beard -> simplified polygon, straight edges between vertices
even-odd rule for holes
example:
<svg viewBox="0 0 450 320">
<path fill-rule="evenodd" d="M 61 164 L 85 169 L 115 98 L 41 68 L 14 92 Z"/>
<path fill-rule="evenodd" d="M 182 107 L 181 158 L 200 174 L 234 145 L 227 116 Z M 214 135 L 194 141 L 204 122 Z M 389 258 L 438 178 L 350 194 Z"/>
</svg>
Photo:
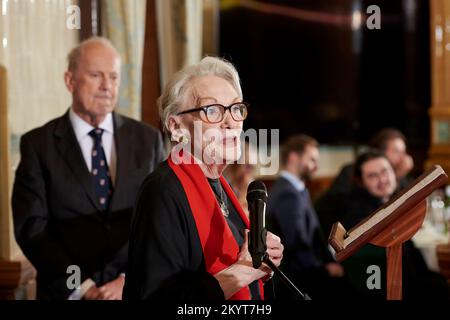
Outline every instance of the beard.
<svg viewBox="0 0 450 320">
<path fill-rule="evenodd" d="M 299 175 L 300 179 L 306 182 L 309 182 L 314 179 L 313 178 L 316 172 L 317 172 L 317 168 L 312 168 L 312 169 L 305 165 L 302 165 L 300 169 L 300 173 Z"/>
<path fill-rule="evenodd" d="M 303 181 L 308 182 L 312 180 L 312 173 L 308 172 L 305 172 L 300 174 L 300 179 Z"/>
</svg>

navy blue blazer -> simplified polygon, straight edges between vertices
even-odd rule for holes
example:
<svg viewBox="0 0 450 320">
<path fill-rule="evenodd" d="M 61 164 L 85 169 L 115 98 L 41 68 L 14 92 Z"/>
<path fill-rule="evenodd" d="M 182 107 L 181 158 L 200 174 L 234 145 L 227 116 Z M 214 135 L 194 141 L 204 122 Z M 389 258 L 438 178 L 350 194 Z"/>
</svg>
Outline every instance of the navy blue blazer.
<svg viewBox="0 0 450 320">
<path fill-rule="evenodd" d="M 332 256 L 328 249 L 320 228 L 317 216 L 315 212 L 307 189 L 300 191 L 293 186 L 287 179 L 280 177 L 274 184 L 269 193 L 267 213 L 267 222 L 268 230 L 279 236 L 284 246 L 283 260 L 281 268 L 288 272 L 301 272 L 313 268 L 320 268 L 326 263 L 334 261 Z"/>
</svg>

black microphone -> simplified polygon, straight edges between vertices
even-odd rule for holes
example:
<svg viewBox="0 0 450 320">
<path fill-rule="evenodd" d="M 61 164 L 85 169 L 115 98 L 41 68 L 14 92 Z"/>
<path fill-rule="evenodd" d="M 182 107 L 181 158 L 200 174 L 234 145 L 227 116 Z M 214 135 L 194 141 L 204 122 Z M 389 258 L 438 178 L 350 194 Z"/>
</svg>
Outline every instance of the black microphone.
<svg viewBox="0 0 450 320">
<path fill-rule="evenodd" d="M 294 293 L 296 298 L 303 300 L 312 300 L 307 294 L 303 294 L 295 285 L 270 259 L 266 253 L 266 241 L 265 216 L 267 197 L 267 190 L 265 184 L 260 181 L 256 180 L 249 184 L 247 191 L 247 199 L 250 216 L 249 246 L 248 249 L 251 255 L 254 268 L 259 268 L 264 261 L 287 287 Z"/>
<path fill-rule="evenodd" d="M 262 181 L 255 180 L 249 184 L 247 191 L 247 199 L 250 216 L 249 248 L 249 251 L 251 255 L 254 268 L 259 268 L 263 262 L 266 252 L 266 239 L 265 216 L 267 197 L 267 190 L 265 185 Z"/>
</svg>

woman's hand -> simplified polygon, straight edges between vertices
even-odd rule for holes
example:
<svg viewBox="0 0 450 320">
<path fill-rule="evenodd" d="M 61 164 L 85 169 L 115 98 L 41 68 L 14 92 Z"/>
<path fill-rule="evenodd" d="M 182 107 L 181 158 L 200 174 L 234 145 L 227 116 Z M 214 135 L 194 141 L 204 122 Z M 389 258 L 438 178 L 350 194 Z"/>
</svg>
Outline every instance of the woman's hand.
<svg viewBox="0 0 450 320">
<path fill-rule="evenodd" d="M 335 277 L 340 278 L 338 277 L 343 277 L 344 273 L 344 269 L 343 268 L 340 264 L 333 262 L 332 262 L 325 265 L 325 268 L 328 273 L 330 277 Z"/>
<path fill-rule="evenodd" d="M 251 255 L 248 250 L 248 230 L 246 230 L 243 244 L 237 260 L 234 264 L 218 273 L 213 276 L 218 280 L 218 281 L 225 295 L 225 298 L 228 299 L 241 289 L 247 286 L 254 281 L 268 276 L 272 271 L 264 262 L 259 269 L 253 268 Z M 283 247 L 280 241 L 280 238 L 268 232 L 266 239 L 267 248 L 268 248 L 267 252 L 270 258 L 275 265 L 279 266 L 282 258 Z"/>
<path fill-rule="evenodd" d="M 270 232 L 267 232 L 266 240 L 267 252 L 271 261 L 278 267 L 280 266 L 283 255 L 284 246 L 281 243 L 281 241 L 279 237 Z"/>
</svg>

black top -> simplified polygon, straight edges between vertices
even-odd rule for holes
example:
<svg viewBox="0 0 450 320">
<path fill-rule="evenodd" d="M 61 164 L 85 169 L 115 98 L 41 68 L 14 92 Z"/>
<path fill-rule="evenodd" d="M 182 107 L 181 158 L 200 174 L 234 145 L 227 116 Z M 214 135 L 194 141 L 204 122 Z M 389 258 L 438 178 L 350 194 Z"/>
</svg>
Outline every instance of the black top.
<svg viewBox="0 0 450 320">
<path fill-rule="evenodd" d="M 133 214 L 129 250 L 129 261 L 124 291 L 124 299 L 157 299 L 183 301 L 225 300 L 224 294 L 218 282 L 206 269 L 203 252 L 195 221 L 185 192 L 180 181 L 165 160 L 143 183 L 135 210 Z M 238 243 L 242 244 L 243 238 L 244 224 L 227 198 L 230 210 L 230 217 L 227 221 Z"/>
<path fill-rule="evenodd" d="M 222 198 L 223 196 L 229 211 L 228 217 L 224 216 L 232 233 L 237 242 L 239 247 L 243 246 L 244 238 L 244 232 L 246 227 L 240 216 L 233 205 L 232 205 L 231 201 L 224 191 L 221 184 L 219 179 L 207 179 L 220 203 L 221 196 Z M 250 292 L 253 300 L 261 300 L 260 292 L 258 282 L 257 280 L 249 285 Z"/>
<path fill-rule="evenodd" d="M 383 199 L 372 196 L 366 189 L 362 188 L 354 188 L 351 192 L 349 196 L 349 200 L 348 209 L 342 220 L 342 223 L 346 230 L 349 230 L 354 227 L 360 222 L 384 204 L 382 200 Z"/>
<path fill-rule="evenodd" d="M 207 178 L 209 183 L 218 200 L 222 197 L 226 198 L 225 199 L 226 205 L 229 211 L 229 216 L 225 218 L 230 228 L 233 235 L 237 242 L 239 247 L 241 247 L 244 241 L 244 235 L 245 225 L 238 213 L 235 209 L 231 202 L 231 201 L 224 191 L 222 187 L 219 179 L 211 179 Z"/>
</svg>

